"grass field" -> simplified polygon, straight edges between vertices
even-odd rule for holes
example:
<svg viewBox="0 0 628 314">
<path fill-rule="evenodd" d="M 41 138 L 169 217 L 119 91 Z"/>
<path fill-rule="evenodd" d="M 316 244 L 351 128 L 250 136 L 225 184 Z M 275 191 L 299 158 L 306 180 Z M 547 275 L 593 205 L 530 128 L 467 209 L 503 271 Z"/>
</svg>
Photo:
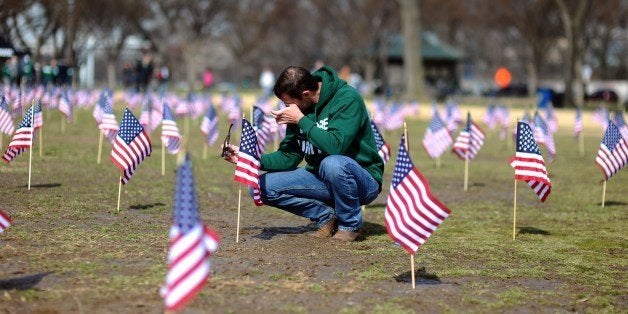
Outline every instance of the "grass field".
<svg viewBox="0 0 628 314">
<path fill-rule="evenodd" d="M 593 162 L 603 133 L 585 113 L 585 157 L 581 157 L 572 134 L 574 111 L 557 110 L 561 125 L 555 137 L 558 154 L 555 161 L 547 166 L 552 183 L 552 195 L 542 204 L 524 183 L 518 183 L 517 240 L 512 241 L 514 173 L 507 160 L 514 154 L 513 142 L 499 141 L 497 133 L 485 129 L 487 142 L 469 168 L 469 191 L 463 192 L 464 163 L 450 153 L 445 154 L 438 169 L 420 145 L 431 109 L 424 103 L 419 116 L 407 120 L 411 158 L 430 183 L 433 193 L 453 211 L 451 215 L 416 254 L 417 289 L 411 290 L 409 255 L 389 239 L 384 226 L 384 209 L 401 130 L 383 134 L 394 153 L 385 171 L 384 190 L 373 204 L 365 208 L 361 241 L 346 244 L 305 236 L 308 221 L 266 206 L 257 209 L 248 195 L 243 192 L 240 243 L 234 243 L 239 186 L 233 182 L 233 166 L 220 160 L 218 144 L 209 148 L 207 160 L 202 158 L 202 140 L 198 121 L 189 122 L 189 149 L 192 155 L 202 218 L 223 236 L 220 248 L 212 259 L 213 277 L 184 313 L 294 312 L 387 313 L 439 312 L 628 312 L 628 247 L 626 239 L 628 211 L 628 176 L 625 169 L 608 180 L 605 209 L 601 207 L 603 175 Z M 76 110 L 77 122 L 68 125 L 62 135 L 60 112 L 44 112 L 43 157 L 39 157 L 38 142 L 33 150 L 32 187 L 28 192 L 28 152 L 0 167 L 0 207 L 12 214 L 15 225 L 0 235 L 0 312 L 19 313 L 163 312 L 158 290 L 164 280 L 176 156 L 166 155 L 166 176 L 161 175 L 160 129 L 152 133 L 154 154 L 142 163 L 129 183 L 123 187 L 120 213 L 116 209 L 119 172 L 108 159 L 111 146 L 105 143 L 102 164 L 97 164 L 98 132 L 90 110 Z M 485 107 L 461 106 L 481 122 Z M 518 104 L 514 104 L 512 116 L 523 116 Z M 10 137 L 4 136 L 2 149 L 6 148 Z M 223 137 L 228 123 L 222 121 Z M 184 131 L 185 123 L 179 120 L 179 128 Z M 118 103 L 118 118 L 123 109 Z"/>
</svg>

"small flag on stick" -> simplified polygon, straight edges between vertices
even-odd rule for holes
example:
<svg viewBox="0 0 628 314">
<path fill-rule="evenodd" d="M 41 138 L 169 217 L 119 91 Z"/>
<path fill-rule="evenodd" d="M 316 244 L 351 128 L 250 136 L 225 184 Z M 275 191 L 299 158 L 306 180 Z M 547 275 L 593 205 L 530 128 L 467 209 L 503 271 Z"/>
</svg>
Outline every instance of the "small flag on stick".
<svg viewBox="0 0 628 314">
<path fill-rule="evenodd" d="M 120 125 L 120 129 L 113 144 L 113 148 L 110 157 L 110 159 L 114 164 L 123 174 L 121 177 L 121 183 L 126 184 L 134 173 L 137 167 L 146 157 L 150 156 L 152 150 L 150 138 L 138 121 L 128 108 L 126 108 Z"/>
<path fill-rule="evenodd" d="M 220 238 L 216 232 L 203 224 L 200 217 L 192 168 L 190 159 L 186 153 L 185 160 L 177 169 L 176 177 L 172 224 L 169 234 L 170 240 L 168 256 L 168 270 L 165 283 L 159 291 L 164 300 L 165 308 L 170 311 L 177 311 L 181 309 L 195 297 L 202 289 L 210 275 L 210 266 L 209 257 L 217 251 Z"/>
<path fill-rule="evenodd" d="M 257 153 L 257 138 L 251 124 L 246 119 L 242 119 L 242 131 L 241 142 L 239 147 L 238 158 L 235 171 L 234 180 L 249 186 L 253 188 L 253 197 L 255 205 L 262 206 L 261 196 L 259 188 L 259 172 L 261 167 L 259 157 Z"/>
<path fill-rule="evenodd" d="M 544 202 L 551 192 L 551 184 L 547 172 L 544 161 L 529 125 L 523 122 L 518 122 L 517 127 L 517 135 L 516 152 L 515 156 L 510 159 L 510 164 L 515 170 L 515 179 L 526 181 L 541 201 Z"/>
</svg>

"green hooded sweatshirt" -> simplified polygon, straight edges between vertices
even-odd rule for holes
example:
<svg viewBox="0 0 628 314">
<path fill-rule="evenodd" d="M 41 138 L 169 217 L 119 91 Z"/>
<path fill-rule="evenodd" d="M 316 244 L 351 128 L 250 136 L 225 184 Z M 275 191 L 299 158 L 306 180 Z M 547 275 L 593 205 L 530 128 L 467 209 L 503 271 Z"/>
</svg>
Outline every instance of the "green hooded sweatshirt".
<svg viewBox="0 0 628 314">
<path fill-rule="evenodd" d="M 285 137 L 282 141 L 278 151 L 261 155 L 261 162 L 262 170 L 269 171 L 282 171 L 296 169 L 304 157 L 307 170 L 317 172 L 321 161 L 329 155 L 343 155 L 353 159 L 368 172 L 379 183 L 381 188 L 384 165 L 376 147 L 374 136 L 370 124 L 370 119 L 364 102 L 358 91 L 339 78 L 337 74 L 332 68 L 324 66 L 313 74 L 316 79 L 322 83 L 318 102 L 310 107 L 298 124 L 288 124 Z"/>
</svg>

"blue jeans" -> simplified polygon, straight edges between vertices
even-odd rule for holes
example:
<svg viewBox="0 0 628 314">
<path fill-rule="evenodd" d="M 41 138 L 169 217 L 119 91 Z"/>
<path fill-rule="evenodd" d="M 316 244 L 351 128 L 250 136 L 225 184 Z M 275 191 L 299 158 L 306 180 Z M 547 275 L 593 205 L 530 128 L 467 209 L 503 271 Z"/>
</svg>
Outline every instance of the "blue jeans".
<svg viewBox="0 0 628 314">
<path fill-rule="evenodd" d="M 260 182 L 261 198 L 264 204 L 282 209 L 297 215 L 308 218 L 316 223 L 317 228 L 323 226 L 336 216 L 339 230 L 357 231 L 361 227 L 362 223 L 361 205 L 368 204 L 376 198 L 380 191 L 378 182 L 354 160 L 348 157 L 340 155 L 334 155 L 324 158 L 320 165 L 318 173 L 313 173 L 302 168 L 290 171 L 270 172 L 260 175 Z"/>
</svg>

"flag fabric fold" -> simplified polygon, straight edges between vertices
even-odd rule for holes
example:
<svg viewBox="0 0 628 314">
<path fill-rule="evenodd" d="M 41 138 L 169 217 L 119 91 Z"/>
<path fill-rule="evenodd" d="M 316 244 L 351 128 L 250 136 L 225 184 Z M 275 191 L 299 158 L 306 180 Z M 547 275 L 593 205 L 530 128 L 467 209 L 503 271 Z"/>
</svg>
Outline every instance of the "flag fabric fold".
<svg viewBox="0 0 628 314">
<path fill-rule="evenodd" d="M 524 122 L 517 122 L 516 155 L 509 160 L 510 164 L 515 170 L 515 179 L 525 181 L 532 189 L 541 201 L 544 202 L 551 192 L 551 184 L 547 172 L 544 161 L 529 125 Z"/>
<path fill-rule="evenodd" d="M 186 155 L 184 163 L 177 168 L 176 177 L 172 224 L 169 234 L 168 269 L 165 282 L 160 291 L 166 309 L 172 311 L 180 310 L 194 298 L 202 289 L 211 274 L 209 257 L 217 251 L 220 238 L 216 232 L 205 225 L 201 220 L 197 202 L 197 198 L 191 162 L 189 156 Z"/>
<path fill-rule="evenodd" d="M 110 159 L 114 164 L 122 173 L 121 180 L 122 184 L 126 184 L 130 179 L 141 162 L 151 154 L 152 150 L 150 138 L 138 121 L 128 108 L 126 108 L 120 125 L 120 129 L 114 141 Z"/>
<path fill-rule="evenodd" d="M 35 105 L 33 105 L 26 113 L 14 134 L 12 139 L 7 148 L 2 158 L 4 162 L 8 163 L 14 159 L 17 156 L 26 150 L 32 147 L 35 129 L 33 126 L 34 124 L 34 117 Z"/>
<path fill-rule="evenodd" d="M 15 130 L 12 117 L 9 111 L 9 105 L 7 99 L 2 95 L 0 95 L 0 132 L 9 135 L 13 134 Z"/>
<path fill-rule="evenodd" d="M 449 132 L 446 128 L 437 110 L 434 110 L 433 116 L 422 143 L 429 156 L 433 159 L 437 158 L 443 154 L 453 142 L 452 138 Z"/>
<path fill-rule="evenodd" d="M 171 154 L 175 154 L 179 151 L 181 144 L 182 138 L 171 110 L 167 103 L 164 103 L 163 109 L 162 130 L 161 139 L 163 144 Z"/>
<path fill-rule="evenodd" d="M 62 92 L 58 102 L 58 109 L 65 115 L 68 122 L 71 122 L 73 119 L 73 108 L 72 103 L 70 99 L 69 92 L 70 91 L 66 89 L 66 90 Z"/>
<path fill-rule="evenodd" d="M 268 142 L 272 141 L 271 125 L 274 120 L 271 116 L 266 114 L 261 108 L 257 106 L 253 106 L 253 127 L 257 136 L 257 144 L 258 149 L 257 151 L 259 156 L 265 152 L 265 148 Z"/>
<path fill-rule="evenodd" d="M 236 181 L 251 187 L 253 190 L 253 198 L 255 205 L 260 206 L 264 205 L 261 198 L 259 183 L 259 174 L 261 166 L 259 157 L 257 153 L 257 138 L 254 130 L 250 123 L 246 119 L 242 119 L 242 132 L 235 172 L 234 179 Z"/>
<path fill-rule="evenodd" d="M 395 164 L 392 181 L 385 210 L 385 223 L 388 233 L 392 240 L 401 245 L 408 253 L 413 254 L 424 243 L 451 212 L 449 208 L 437 199 L 432 193 L 428 182 L 413 164 L 405 146 L 405 136 L 402 137 Z"/>
<path fill-rule="evenodd" d="M 379 156 L 381 157 L 385 165 L 387 163 L 390 158 L 390 145 L 385 142 L 382 136 L 377 127 L 373 121 L 371 121 L 371 127 L 374 135 L 376 146 L 377 147 Z"/>
<path fill-rule="evenodd" d="M 470 160 L 474 159 L 480 149 L 484 143 L 485 135 L 481 128 L 474 123 L 471 118 L 470 114 L 468 114 L 467 119 L 466 127 L 461 131 L 455 142 L 453 146 L 453 152 L 464 161 L 466 157 Z"/>
<path fill-rule="evenodd" d="M 556 155 L 556 149 L 555 144 L 551 130 L 544 118 L 543 119 L 537 111 L 535 114 L 534 123 L 533 130 L 534 128 L 534 138 L 537 144 L 544 145 L 548 152 L 548 161 L 551 162 L 553 161 Z"/>
<path fill-rule="evenodd" d="M 215 109 L 213 105 L 209 104 L 207 111 L 205 115 L 202 120 L 200 128 L 201 132 L 205 134 L 205 141 L 210 147 L 217 140 L 218 136 L 218 117 Z"/>
<path fill-rule="evenodd" d="M 9 227 L 13 225 L 13 223 L 11 218 L 7 213 L 1 210 L 0 211 L 0 233 L 1 233 Z"/>
<path fill-rule="evenodd" d="M 598 151 L 595 161 L 597 165 L 601 170 L 604 176 L 604 179 L 607 180 L 622 169 L 628 164 L 628 144 L 621 134 L 619 129 L 615 124 L 615 123 L 609 120 L 608 125 Z"/>
</svg>

